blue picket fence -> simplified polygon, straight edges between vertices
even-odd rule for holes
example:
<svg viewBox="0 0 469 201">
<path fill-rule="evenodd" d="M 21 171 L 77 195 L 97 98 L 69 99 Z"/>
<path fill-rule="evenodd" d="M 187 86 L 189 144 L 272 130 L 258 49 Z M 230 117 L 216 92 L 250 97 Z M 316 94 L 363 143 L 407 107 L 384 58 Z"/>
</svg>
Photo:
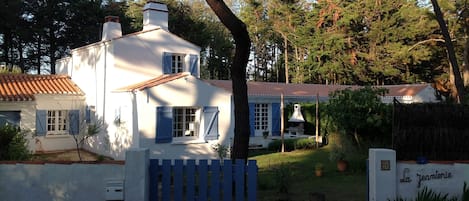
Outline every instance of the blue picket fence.
<svg viewBox="0 0 469 201">
<path fill-rule="evenodd" d="M 211 160 L 209 165 L 208 160 L 198 160 L 198 164 L 193 160 L 168 160 L 150 159 L 150 201 L 209 201 L 255 201 L 257 194 L 257 176 L 258 168 L 255 160 L 249 160 L 247 164 L 242 160 L 236 160 L 235 164 L 230 160 L 224 160 L 222 164 L 220 160 Z"/>
</svg>

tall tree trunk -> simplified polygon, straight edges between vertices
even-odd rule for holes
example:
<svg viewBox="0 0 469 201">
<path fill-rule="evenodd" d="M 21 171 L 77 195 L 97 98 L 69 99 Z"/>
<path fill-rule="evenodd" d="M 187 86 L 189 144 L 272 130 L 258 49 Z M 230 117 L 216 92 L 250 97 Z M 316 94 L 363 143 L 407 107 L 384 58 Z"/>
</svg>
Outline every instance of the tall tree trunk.
<svg viewBox="0 0 469 201">
<path fill-rule="evenodd" d="M 465 38 L 464 48 L 463 65 L 463 79 L 464 87 L 468 87 L 469 85 L 469 39 L 466 33 Z"/>
<path fill-rule="evenodd" d="M 233 150 L 231 155 L 232 159 L 247 159 L 250 134 L 249 113 L 246 78 L 246 67 L 248 62 L 251 43 L 246 26 L 242 21 L 237 18 L 224 2 L 223 0 L 205 0 L 224 25 L 232 33 L 236 45 L 235 54 L 231 68 L 233 96 L 234 100 L 235 124 L 234 133 L 235 131 Z"/>
<path fill-rule="evenodd" d="M 455 53 L 454 47 L 452 43 L 451 38 L 449 34 L 448 29 L 444 20 L 444 17 L 438 4 L 437 0 L 431 0 L 436 18 L 440 27 L 443 36 L 445 40 L 445 43 L 450 64 L 450 70 L 452 75 L 450 75 L 450 81 L 452 85 L 452 94 L 455 99 L 458 103 L 463 103 L 464 93 L 464 86 L 459 69 Z M 453 76 L 453 79 L 451 79 L 451 76 Z"/>
<path fill-rule="evenodd" d="M 37 48 L 37 56 L 36 54 L 37 58 L 36 58 L 37 60 L 37 74 L 41 74 L 41 37 L 42 36 L 38 35 Z"/>
<path fill-rule="evenodd" d="M 285 73 L 285 83 L 287 83 L 288 85 L 289 81 L 288 64 L 288 39 L 286 35 L 287 34 L 282 34 L 284 38 L 284 51 Z"/>
</svg>

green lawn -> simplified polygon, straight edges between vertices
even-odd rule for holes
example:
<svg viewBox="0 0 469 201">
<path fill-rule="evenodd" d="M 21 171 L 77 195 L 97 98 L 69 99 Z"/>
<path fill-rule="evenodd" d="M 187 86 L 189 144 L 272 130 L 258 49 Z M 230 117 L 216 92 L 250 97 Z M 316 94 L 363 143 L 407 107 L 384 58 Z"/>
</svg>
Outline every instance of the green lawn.
<svg viewBox="0 0 469 201">
<path fill-rule="evenodd" d="M 256 160 L 259 167 L 258 190 L 258 201 L 278 201 L 282 200 L 301 201 L 306 201 L 310 200 L 310 193 L 324 193 L 327 201 L 363 201 L 367 199 L 366 175 L 365 171 L 366 161 L 361 157 L 356 156 L 350 163 L 347 172 L 337 172 L 336 163 L 329 160 L 328 155 L 329 151 L 326 147 L 315 150 L 304 150 L 282 153 L 265 153 L 254 152 L 250 158 Z M 319 162 L 324 164 L 324 175 L 321 177 L 316 177 L 314 173 L 315 169 L 315 164 Z M 280 193 L 280 183 L 284 184 L 289 193 Z"/>
</svg>

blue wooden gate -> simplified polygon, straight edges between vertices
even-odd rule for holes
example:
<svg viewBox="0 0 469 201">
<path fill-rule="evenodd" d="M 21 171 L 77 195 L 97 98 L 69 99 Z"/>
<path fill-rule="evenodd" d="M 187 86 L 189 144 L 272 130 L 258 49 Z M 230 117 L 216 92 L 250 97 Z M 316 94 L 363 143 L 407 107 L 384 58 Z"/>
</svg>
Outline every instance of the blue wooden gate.
<svg viewBox="0 0 469 201">
<path fill-rule="evenodd" d="M 246 201 L 255 201 L 257 194 L 257 174 L 258 168 L 255 160 L 249 160 L 247 164 L 242 160 L 237 160 L 234 165 L 231 160 L 224 160 L 222 164 L 220 160 L 211 160 L 209 165 L 208 160 L 199 160 L 197 166 L 195 160 L 174 160 L 172 165 L 172 160 L 168 160 L 150 159 L 150 201 L 180 201 L 184 200 L 191 201 Z"/>
</svg>

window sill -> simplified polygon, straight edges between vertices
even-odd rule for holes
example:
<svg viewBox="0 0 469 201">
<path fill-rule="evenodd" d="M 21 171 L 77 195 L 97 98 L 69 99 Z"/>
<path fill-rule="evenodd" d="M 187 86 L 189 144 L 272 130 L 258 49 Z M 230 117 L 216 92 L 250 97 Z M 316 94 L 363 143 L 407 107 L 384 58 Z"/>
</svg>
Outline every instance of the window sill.
<svg viewBox="0 0 469 201">
<path fill-rule="evenodd" d="M 55 139 L 58 138 L 68 138 L 72 136 L 69 134 L 61 134 L 59 135 L 46 135 L 45 138 Z"/>
<path fill-rule="evenodd" d="M 172 144 L 174 145 L 178 145 L 193 144 L 203 144 L 208 143 L 204 140 L 197 139 L 195 140 L 181 140 L 175 141 L 173 140 Z"/>
</svg>

